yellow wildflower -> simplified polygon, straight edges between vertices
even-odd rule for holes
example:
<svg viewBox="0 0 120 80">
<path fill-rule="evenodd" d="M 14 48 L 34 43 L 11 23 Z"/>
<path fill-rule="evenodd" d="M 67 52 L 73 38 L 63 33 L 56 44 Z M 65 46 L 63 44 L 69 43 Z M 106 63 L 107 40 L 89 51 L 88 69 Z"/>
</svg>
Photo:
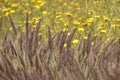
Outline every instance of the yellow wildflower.
<svg viewBox="0 0 120 80">
<path fill-rule="evenodd" d="M 91 45 L 94 45 L 94 42 L 91 42 Z"/>
<path fill-rule="evenodd" d="M 22 28 L 22 32 L 26 32 L 25 26 L 23 27 Z"/>
<path fill-rule="evenodd" d="M 72 33 L 68 32 L 67 35 L 68 36 Z"/>
<path fill-rule="evenodd" d="M 86 36 L 84 36 L 83 39 L 86 40 L 89 38 Z"/>
<path fill-rule="evenodd" d="M 50 24 L 50 20 L 47 18 L 45 22 L 47 23 L 45 24 Z"/>
<path fill-rule="evenodd" d="M 58 11 L 60 12 L 56 12 L 56 15 L 62 15 L 62 12 Z"/>
<path fill-rule="evenodd" d="M 103 28 L 104 27 L 99 26 L 97 29 L 99 30 Z"/>
<path fill-rule="evenodd" d="M 116 29 L 114 28 L 116 27 L 114 23 L 112 26 L 111 24 L 111 28 L 114 29 Z"/>
<path fill-rule="evenodd" d="M 72 13 L 68 12 L 67 12 L 64 14 L 70 17 L 72 16 Z"/>
<path fill-rule="evenodd" d="M 3 7 L 2 12 L 6 12 L 12 9 L 10 8 L 4 8 Z"/>
<path fill-rule="evenodd" d="M 105 16 L 103 16 L 103 19 L 106 21 L 110 20 L 109 19 L 109 17 Z"/>
<path fill-rule="evenodd" d="M 63 6 L 67 6 L 67 3 L 63 3 Z"/>
<path fill-rule="evenodd" d="M 66 26 L 68 25 L 68 21 L 63 21 L 63 25 Z"/>
<path fill-rule="evenodd" d="M 9 31 L 12 31 L 13 30 L 11 26 L 9 29 Z"/>
<path fill-rule="evenodd" d="M 57 19 L 61 18 L 61 15 L 57 15 L 56 17 Z"/>
<path fill-rule="evenodd" d="M 86 21 L 89 23 L 92 23 L 94 20 L 94 18 L 90 18 Z"/>
<path fill-rule="evenodd" d="M 39 9 L 40 9 L 41 6 L 39 5 L 35 5 L 34 8 Z"/>
<path fill-rule="evenodd" d="M 29 6 L 29 3 L 24 4 L 27 6 Z"/>
<path fill-rule="evenodd" d="M 66 48 L 64 47 L 68 47 L 67 46 L 66 42 L 63 47 Z"/>
<path fill-rule="evenodd" d="M 81 8 L 77 7 L 76 10 L 79 11 L 80 9 Z"/>
<path fill-rule="evenodd" d="M 11 4 L 11 7 L 18 7 L 19 6 L 18 2 L 17 4 Z"/>
<path fill-rule="evenodd" d="M 91 14 L 95 14 L 96 12 L 93 10 L 89 10 L 88 14 L 91 15 Z"/>
<path fill-rule="evenodd" d="M 37 1 L 35 0 L 31 0 L 32 3 L 33 1 L 33 3 Z"/>
<path fill-rule="evenodd" d="M 96 35 L 98 34 L 94 34 L 94 37 L 98 36 Z"/>
<path fill-rule="evenodd" d="M 41 2 L 40 5 L 41 7 L 45 5 L 46 2 Z"/>
<path fill-rule="evenodd" d="M 33 25 L 32 28 L 34 29 L 36 26 L 37 25 Z"/>
<path fill-rule="evenodd" d="M 74 20 L 73 23 L 75 25 L 80 25 L 80 22 L 76 20 Z"/>
<path fill-rule="evenodd" d="M 63 32 L 68 31 L 68 28 L 64 28 L 63 31 Z"/>
<path fill-rule="evenodd" d="M 36 2 L 38 3 L 42 3 L 42 0 L 37 0 Z"/>
<path fill-rule="evenodd" d="M 104 29 L 103 30 L 102 28 L 101 33 L 106 33 L 108 31 Z"/>
<path fill-rule="evenodd" d="M 15 10 L 10 10 L 10 13 L 15 13 Z"/>
<path fill-rule="evenodd" d="M 31 20 L 29 20 L 28 23 L 31 24 L 34 22 Z"/>
<path fill-rule="evenodd" d="M 75 39 L 71 42 L 74 44 L 78 44 L 79 40 L 77 39 Z"/>
<path fill-rule="evenodd" d="M 46 16 L 48 12 L 47 11 L 43 11 L 42 14 L 44 16 Z"/>
<path fill-rule="evenodd" d="M 64 18 L 59 18 L 60 21 L 64 22 L 63 19 Z"/>
<path fill-rule="evenodd" d="M 33 24 L 37 24 L 38 23 L 40 18 L 34 18 L 32 19 L 33 23 Z"/>
<path fill-rule="evenodd" d="M 108 37 L 107 40 L 104 42 L 106 43 L 110 41 L 110 39 Z"/>
<path fill-rule="evenodd" d="M 41 29 L 45 29 L 45 25 L 41 25 Z"/>
<path fill-rule="evenodd" d="M 84 31 L 84 28 L 78 28 L 79 31 L 82 32 Z"/>
<path fill-rule="evenodd" d="M 25 13 L 31 14 L 33 12 L 26 10 L 22 11 Z"/>
<path fill-rule="evenodd" d="M 41 36 L 42 34 L 43 33 L 38 33 L 38 36 Z"/>
<path fill-rule="evenodd" d="M 9 12 L 7 12 L 6 11 L 5 16 L 7 16 L 11 13 Z"/>
<path fill-rule="evenodd" d="M 97 15 L 93 17 L 96 19 L 99 19 L 100 17 L 101 16 Z"/>
</svg>

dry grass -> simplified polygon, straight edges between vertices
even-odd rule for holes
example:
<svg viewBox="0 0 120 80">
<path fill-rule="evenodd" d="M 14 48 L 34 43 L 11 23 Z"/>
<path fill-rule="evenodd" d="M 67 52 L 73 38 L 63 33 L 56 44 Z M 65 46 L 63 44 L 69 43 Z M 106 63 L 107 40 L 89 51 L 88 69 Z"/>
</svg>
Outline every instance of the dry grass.
<svg viewBox="0 0 120 80">
<path fill-rule="evenodd" d="M 50 26 L 48 26 L 48 40 L 43 42 L 42 39 L 42 35 L 38 37 L 38 30 L 40 29 L 41 23 L 41 19 L 38 23 L 33 31 L 29 28 L 28 19 L 28 15 L 27 13 L 26 22 L 26 33 L 21 33 L 16 28 L 12 19 L 10 15 L 9 18 L 15 35 L 9 33 L 11 32 L 7 31 L 6 30 L 6 34 L 4 36 L 4 40 L 1 42 L 0 47 L 0 80 L 120 80 L 119 73 L 120 75 L 120 46 L 115 44 L 116 40 L 112 40 L 108 43 L 104 43 L 105 39 L 96 39 L 99 37 L 95 37 L 92 35 L 92 31 L 89 32 L 87 41 L 85 40 L 81 37 L 79 41 L 79 44 L 75 47 L 71 42 L 73 38 L 77 28 L 73 29 L 73 31 L 68 37 L 67 35 L 68 31 L 63 32 L 63 31 L 59 32 L 55 35 L 52 35 L 51 32 Z M 68 46 L 64 47 L 64 45 L 66 42 Z M 21 34 L 17 34 L 17 33 L 19 33 Z"/>
</svg>

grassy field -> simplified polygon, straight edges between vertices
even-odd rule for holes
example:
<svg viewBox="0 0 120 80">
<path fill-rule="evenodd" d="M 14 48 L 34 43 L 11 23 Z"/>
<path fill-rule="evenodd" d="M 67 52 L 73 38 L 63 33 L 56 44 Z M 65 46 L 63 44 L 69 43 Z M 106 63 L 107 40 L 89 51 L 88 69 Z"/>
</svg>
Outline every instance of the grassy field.
<svg viewBox="0 0 120 80">
<path fill-rule="evenodd" d="M 119 73 L 120 75 L 120 17 L 119 12 L 120 14 L 120 5 L 119 7 L 120 1 L 118 0 L 0 0 L 0 80 L 120 80 Z"/>
</svg>

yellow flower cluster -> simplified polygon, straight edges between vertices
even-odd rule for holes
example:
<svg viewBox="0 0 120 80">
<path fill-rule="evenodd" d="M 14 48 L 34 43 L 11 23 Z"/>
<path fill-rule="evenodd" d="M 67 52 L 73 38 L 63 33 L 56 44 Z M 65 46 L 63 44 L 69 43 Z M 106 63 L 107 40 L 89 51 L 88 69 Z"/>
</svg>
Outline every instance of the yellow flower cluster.
<svg viewBox="0 0 120 80">
<path fill-rule="evenodd" d="M 71 31 L 75 26 L 77 29 L 75 36 L 75 40 L 74 38 L 72 42 L 74 44 L 78 44 L 78 40 L 82 35 L 85 40 L 89 37 L 85 36 L 89 31 L 91 31 L 95 34 L 92 35 L 100 35 L 104 36 L 105 35 L 110 37 L 115 36 L 119 36 L 120 32 L 120 19 L 118 13 L 116 13 L 120 11 L 119 6 L 118 8 L 116 4 L 110 6 L 113 6 L 111 7 L 107 5 L 111 3 L 108 1 L 98 0 L 100 1 L 92 0 L 82 0 L 84 1 L 78 0 L 0 0 L 0 15 L 6 22 L 1 26 L 5 26 L 8 25 L 8 18 L 6 18 L 9 14 L 12 15 L 13 18 L 16 23 L 17 26 L 21 26 L 22 24 L 21 30 L 22 28 L 22 32 L 25 32 L 25 28 L 22 27 L 26 25 L 24 25 L 26 21 L 25 19 L 26 15 L 27 12 L 29 16 L 29 23 L 33 29 L 37 26 L 35 26 L 38 22 L 40 18 L 41 20 L 41 31 L 43 31 L 39 34 L 46 34 L 46 25 L 50 25 L 52 33 L 57 32 L 61 30 L 64 32 L 70 30 L 68 34 L 69 36 L 71 33 Z M 12 31 L 12 28 L 9 28 L 10 31 Z"/>
</svg>

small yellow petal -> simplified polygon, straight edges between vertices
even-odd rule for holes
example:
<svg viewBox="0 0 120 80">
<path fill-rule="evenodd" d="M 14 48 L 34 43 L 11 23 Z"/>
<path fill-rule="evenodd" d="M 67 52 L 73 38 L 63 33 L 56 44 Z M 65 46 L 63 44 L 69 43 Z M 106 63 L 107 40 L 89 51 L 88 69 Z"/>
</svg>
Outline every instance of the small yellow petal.
<svg viewBox="0 0 120 80">
<path fill-rule="evenodd" d="M 103 29 L 102 28 L 101 33 L 106 33 L 108 31 Z"/>
<path fill-rule="evenodd" d="M 72 42 L 74 44 L 76 44 L 80 41 L 78 39 L 74 39 Z"/>
<path fill-rule="evenodd" d="M 86 36 L 84 36 L 83 39 L 86 40 L 89 38 Z"/>
<path fill-rule="evenodd" d="M 66 48 L 64 47 L 68 47 L 67 46 L 66 42 L 63 47 Z"/>
</svg>

